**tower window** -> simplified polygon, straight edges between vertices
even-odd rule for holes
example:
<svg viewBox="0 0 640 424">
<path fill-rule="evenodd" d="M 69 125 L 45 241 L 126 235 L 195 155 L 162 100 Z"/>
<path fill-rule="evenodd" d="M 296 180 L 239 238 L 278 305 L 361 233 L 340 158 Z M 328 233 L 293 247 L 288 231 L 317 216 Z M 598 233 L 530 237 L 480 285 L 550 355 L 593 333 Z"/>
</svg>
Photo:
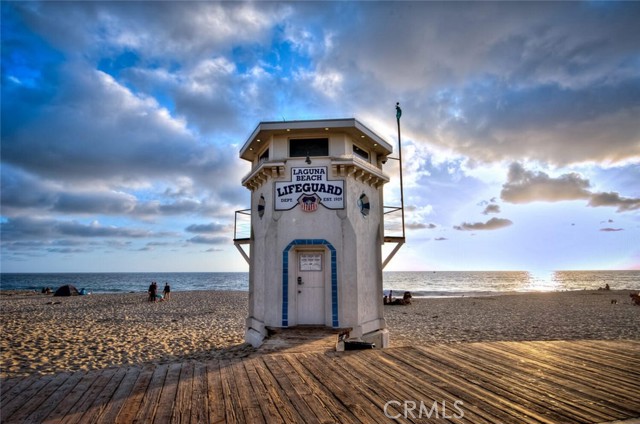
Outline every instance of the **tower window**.
<svg viewBox="0 0 640 424">
<path fill-rule="evenodd" d="M 308 139 L 291 139 L 289 142 L 289 156 L 292 157 L 321 156 L 329 156 L 328 138 L 310 138 Z"/>
<path fill-rule="evenodd" d="M 353 145 L 353 154 L 357 156 L 368 161 L 369 159 L 369 153 L 355 145 Z"/>
</svg>

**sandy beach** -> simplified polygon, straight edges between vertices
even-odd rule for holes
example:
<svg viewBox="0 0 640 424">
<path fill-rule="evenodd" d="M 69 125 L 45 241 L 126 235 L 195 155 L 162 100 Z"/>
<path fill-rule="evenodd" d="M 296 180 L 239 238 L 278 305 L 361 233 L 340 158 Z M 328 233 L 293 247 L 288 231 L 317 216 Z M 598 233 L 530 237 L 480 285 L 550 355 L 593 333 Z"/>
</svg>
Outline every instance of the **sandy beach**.
<svg viewBox="0 0 640 424">
<path fill-rule="evenodd" d="M 172 293 L 170 302 L 147 303 L 147 293 L 105 294 L 74 297 L 53 297 L 49 295 L 17 293 L 0 295 L 0 311 L 1 349 L 0 378 L 102 368 L 114 366 L 245 356 L 255 351 L 243 342 L 244 320 L 247 313 L 247 292 L 231 292 L 193 291 Z M 577 292 L 519 294 L 490 297 L 470 297 L 427 299 L 415 299 L 410 306 L 384 306 L 392 346 L 420 344 L 513 340 L 639 339 L 640 307 L 632 304 L 627 291 L 581 291 Z"/>
</svg>

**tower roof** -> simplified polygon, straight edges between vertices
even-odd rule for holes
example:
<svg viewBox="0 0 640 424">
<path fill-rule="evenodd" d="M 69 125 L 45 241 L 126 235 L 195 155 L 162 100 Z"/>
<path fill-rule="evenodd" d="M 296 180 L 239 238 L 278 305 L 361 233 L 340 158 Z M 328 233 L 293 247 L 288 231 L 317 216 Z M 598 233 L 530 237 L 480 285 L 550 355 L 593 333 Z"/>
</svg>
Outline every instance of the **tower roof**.
<svg viewBox="0 0 640 424">
<path fill-rule="evenodd" d="M 392 151 L 392 146 L 381 137 L 354 118 L 348 118 L 346 119 L 314 120 L 282 121 L 262 122 L 261 121 L 246 141 L 240 151 L 240 158 L 247 160 L 251 160 L 252 156 L 248 154 L 249 151 L 258 149 L 260 143 L 275 135 L 299 136 L 312 135 L 317 135 L 320 130 L 328 135 L 334 133 L 348 133 L 354 140 L 358 140 L 372 150 L 382 155 L 389 155 Z"/>
</svg>

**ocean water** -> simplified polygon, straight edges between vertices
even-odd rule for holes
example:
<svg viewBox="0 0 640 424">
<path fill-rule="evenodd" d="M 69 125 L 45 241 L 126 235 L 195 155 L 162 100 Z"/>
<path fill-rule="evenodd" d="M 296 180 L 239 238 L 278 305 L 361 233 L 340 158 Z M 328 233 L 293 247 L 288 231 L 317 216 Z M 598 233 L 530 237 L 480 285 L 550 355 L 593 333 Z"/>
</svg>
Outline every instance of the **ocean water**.
<svg viewBox="0 0 640 424">
<path fill-rule="evenodd" d="M 537 273 L 520 271 L 476 272 L 385 272 L 383 284 L 385 291 L 393 290 L 399 297 L 403 291 L 409 290 L 416 297 L 443 297 L 469 295 L 490 295 L 520 292 L 582 290 L 595 290 L 608 284 L 613 289 L 640 290 L 640 271 L 560 271 Z M 210 290 L 233 290 L 248 291 L 248 273 L 66 273 L 0 274 L 0 290 L 34 290 L 39 291 L 44 287 L 49 287 L 54 290 L 61 285 L 72 284 L 79 290 L 83 288 L 92 293 L 111 293 L 146 292 L 151 281 L 156 281 L 161 289 L 167 281 L 175 291 Z"/>
<path fill-rule="evenodd" d="M 568 291 L 577 290 L 595 290 L 608 284 L 611 289 L 628 290 L 640 290 L 640 271 L 555 271 L 534 273 L 523 271 L 442 272 L 392 272 L 384 273 L 384 288 L 399 292 L 394 296 L 401 296 L 400 291 L 406 290 L 411 291 L 414 297 L 434 297 L 472 295 L 488 295 L 527 292 Z"/>
</svg>

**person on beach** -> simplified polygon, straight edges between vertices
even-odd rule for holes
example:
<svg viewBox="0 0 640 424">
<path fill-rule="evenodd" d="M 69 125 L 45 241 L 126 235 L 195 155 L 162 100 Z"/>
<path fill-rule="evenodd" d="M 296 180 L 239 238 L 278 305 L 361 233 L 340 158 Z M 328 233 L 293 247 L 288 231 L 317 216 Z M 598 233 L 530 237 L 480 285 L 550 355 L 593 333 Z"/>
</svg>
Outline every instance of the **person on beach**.
<svg viewBox="0 0 640 424">
<path fill-rule="evenodd" d="M 149 293 L 149 302 L 156 302 L 157 287 L 157 283 L 156 282 L 152 282 L 150 286 L 148 291 Z"/>
<path fill-rule="evenodd" d="M 171 290 L 169 285 L 168 282 L 166 282 L 163 290 L 164 298 L 164 300 L 169 300 Z"/>
</svg>

